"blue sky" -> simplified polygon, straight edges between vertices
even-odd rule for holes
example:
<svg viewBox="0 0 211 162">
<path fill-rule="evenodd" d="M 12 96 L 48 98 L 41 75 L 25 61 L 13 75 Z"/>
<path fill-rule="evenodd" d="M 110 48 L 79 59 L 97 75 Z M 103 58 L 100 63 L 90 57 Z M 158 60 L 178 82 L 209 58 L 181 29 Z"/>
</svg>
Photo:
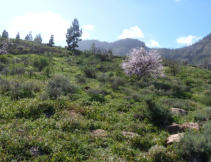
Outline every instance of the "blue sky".
<svg viewBox="0 0 211 162">
<path fill-rule="evenodd" d="M 83 39 L 96 39 L 109 42 L 124 38 L 136 38 L 145 42 L 148 46 L 155 47 L 161 47 L 176 48 L 189 45 L 202 38 L 211 32 L 211 23 L 210 19 L 211 15 L 211 0 L 7 0 L 1 2 L 0 19 L 1 20 L 0 31 L 4 29 L 8 30 L 10 37 L 14 37 L 19 30 L 22 39 L 30 30 L 34 36 L 39 33 L 41 33 L 45 42 L 49 40 L 50 34 L 54 34 L 56 43 L 58 45 L 65 45 L 65 37 L 66 29 L 68 28 L 75 17 L 79 20 L 80 25 L 83 29 Z"/>
</svg>

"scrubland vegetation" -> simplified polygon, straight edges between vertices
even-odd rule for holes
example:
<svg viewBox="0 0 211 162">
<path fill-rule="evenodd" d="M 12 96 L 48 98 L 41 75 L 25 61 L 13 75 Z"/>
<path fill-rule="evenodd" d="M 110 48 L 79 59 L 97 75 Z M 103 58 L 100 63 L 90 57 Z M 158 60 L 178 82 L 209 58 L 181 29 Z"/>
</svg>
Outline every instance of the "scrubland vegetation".
<svg viewBox="0 0 211 162">
<path fill-rule="evenodd" d="M 149 49 L 142 48 L 133 50 L 127 58 L 112 55 L 112 50 L 96 49 L 94 44 L 90 50 L 82 52 L 75 49 L 82 33 L 76 18 L 66 34 L 67 42 L 67 48 L 54 47 L 54 38 L 52 34 L 48 44 L 42 44 L 41 35 L 37 35 L 33 42 L 31 32 L 27 35 L 24 41 L 20 39 L 19 32 L 15 39 L 8 39 L 8 33 L 4 31 L 0 40 L 0 161 L 144 161 L 166 162 L 191 161 L 209 161 L 211 157 L 211 70 L 201 68 L 162 58 L 155 52 Z"/>
<path fill-rule="evenodd" d="M 20 54 L 16 51 L 12 54 L 0 55 L 0 157 L 1 161 L 10 161 L 14 160 L 21 161 L 123 161 L 191 161 L 195 160 L 208 161 L 211 153 L 211 125 L 210 121 L 211 115 L 211 71 L 195 67 L 175 63 L 175 67 L 171 62 L 166 60 L 162 61 L 163 69 L 163 76 L 139 78 L 126 75 L 121 66 L 125 58 L 105 54 L 101 55 L 90 52 L 71 52 L 54 47 L 48 51 L 49 47 L 19 40 L 23 44 L 35 46 L 37 51 L 46 48 L 43 52 L 34 54 Z M 199 130 L 186 129 L 184 137 L 179 143 L 166 144 L 167 137 L 171 134 L 165 129 L 174 122 L 181 124 L 185 122 L 197 122 L 200 126 Z M 186 116 L 175 116 L 169 110 L 174 107 L 188 111 Z"/>
</svg>

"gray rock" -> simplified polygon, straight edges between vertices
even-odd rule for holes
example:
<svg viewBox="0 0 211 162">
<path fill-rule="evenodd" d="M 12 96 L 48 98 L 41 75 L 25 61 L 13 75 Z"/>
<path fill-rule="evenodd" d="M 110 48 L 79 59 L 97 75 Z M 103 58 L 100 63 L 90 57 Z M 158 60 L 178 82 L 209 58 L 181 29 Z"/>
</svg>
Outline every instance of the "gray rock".
<svg viewBox="0 0 211 162">
<path fill-rule="evenodd" d="M 180 140 L 184 137 L 184 133 L 177 133 L 179 134 L 174 134 L 169 136 L 167 139 L 167 144 L 171 144 L 176 142 L 180 142 Z"/>
<path fill-rule="evenodd" d="M 187 115 L 187 111 L 183 110 L 185 109 L 175 108 L 171 108 L 171 112 L 173 115 L 182 116 Z"/>
</svg>

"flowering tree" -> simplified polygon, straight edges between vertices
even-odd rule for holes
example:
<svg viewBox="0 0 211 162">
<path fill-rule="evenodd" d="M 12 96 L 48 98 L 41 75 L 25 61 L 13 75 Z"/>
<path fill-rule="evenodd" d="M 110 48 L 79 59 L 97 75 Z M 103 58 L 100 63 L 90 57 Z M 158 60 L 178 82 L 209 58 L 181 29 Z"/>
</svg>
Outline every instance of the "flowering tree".
<svg viewBox="0 0 211 162">
<path fill-rule="evenodd" d="M 162 60 L 159 54 L 155 51 L 149 51 L 143 48 L 138 48 L 140 49 L 133 49 L 126 61 L 122 64 L 122 67 L 127 75 L 134 75 L 140 78 L 143 77 L 148 76 L 157 77 L 161 75 L 162 73 L 163 67 L 161 63 Z"/>
</svg>

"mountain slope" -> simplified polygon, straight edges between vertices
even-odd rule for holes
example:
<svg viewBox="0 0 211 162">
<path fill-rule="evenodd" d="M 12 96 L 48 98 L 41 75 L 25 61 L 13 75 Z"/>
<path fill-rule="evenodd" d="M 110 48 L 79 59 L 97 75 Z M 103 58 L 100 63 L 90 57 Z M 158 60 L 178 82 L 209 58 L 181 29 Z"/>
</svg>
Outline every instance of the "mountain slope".
<svg viewBox="0 0 211 162">
<path fill-rule="evenodd" d="M 201 40 L 194 44 L 190 46 L 176 49 L 169 49 L 165 48 L 155 49 L 165 58 L 182 61 L 186 62 L 190 64 L 198 65 L 202 65 L 207 67 L 211 67 L 211 34 L 208 35 Z M 79 49 L 82 50 L 89 50 L 93 43 L 94 43 L 97 48 L 101 48 L 110 49 L 113 51 L 114 55 L 122 56 L 126 56 L 133 48 L 141 47 L 145 47 L 146 49 L 145 43 L 136 39 L 122 39 L 124 40 L 119 40 L 111 43 L 98 41 L 96 40 L 85 40 L 80 42 L 79 45 Z"/>
<path fill-rule="evenodd" d="M 131 49 L 139 47 L 146 47 L 144 42 L 140 41 L 136 39 L 131 39 L 127 38 L 129 39 L 124 39 L 109 43 L 110 42 L 103 42 L 96 40 L 85 40 L 80 42 L 79 45 L 79 49 L 83 51 L 85 50 L 89 50 L 93 44 L 94 43 L 97 48 L 101 48 L 110 49 L 112 50 L 114 55 L 123 56 L 127 55 Z"/>
<path fill-rule="evenodd" d="M 203 38 L 203 39 L 192 45 L 187 47 L 176 49 L 158 49 L 159 53 L 163 56 L 170 59 L 183 61 L 187 62 L 191 64 L 199 65 L 206 64 L 210 64 L 211 62 L 211 34 L 207 36 Z"/>
</svg>

